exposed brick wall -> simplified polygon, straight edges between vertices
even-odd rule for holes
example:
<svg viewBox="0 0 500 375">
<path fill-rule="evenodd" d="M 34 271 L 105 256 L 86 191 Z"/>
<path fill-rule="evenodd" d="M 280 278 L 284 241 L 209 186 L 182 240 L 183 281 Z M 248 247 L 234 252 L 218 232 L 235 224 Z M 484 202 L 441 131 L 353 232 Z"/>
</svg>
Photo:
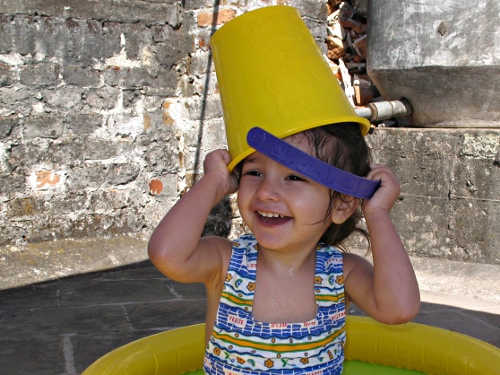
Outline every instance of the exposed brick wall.
<svg viewBox="0 0 500 375">
<path fill-rule="evenodd" d="M 112 1 L 4 0 L 0 17 L 0 244 L 46 241 L 55 238 L 96 237 L 124 234 L 148 236 L 161 217 L 201 172 L 201 161 L 208 150 L 225 146 L 225 134 L 214 73 L 209 56 L 209 38 L 214 29 L 246 10 L 273 4 L 287 4 L 298 7 L 319 42 L 324 39 L 326 12 L 325 1 L 219 1 L 132 0 Z M 207 232 L 228 233 L 232 216 L 227 201 L 216 208 Z"/>
<path fill-rule="evenodd" d="M 202 172 L 202 160 L 208 151 L 225 145 L 225 135 L 215 76 L 209 54 L 209 38 L 215 27 L 249 9 L 282 3 L 297 7 L 319 44 L 326 51 L 326 0 L 231 0 L 222 2 L 201 0 L 65 0 L 2 0 L 0 11 L 0 244 L 48 241 L 52 239 L 130 235 L 147 238 L 164 214 Z M 395 222 L 409 251 L 413 254 L 500 264 L 499 202 L 500 170 L 496 161 L 500 138 L 498 129 L 432 130 L 378 129 L 369 138 L 376 160 L 392 166 L 401 181 L 402 195 L 394 212 Z M 232 217 L 230 200 L 226 199 L 214 210 L 204 233 L 224 234 L 240 231 L 241 221 Z M 214 4 L 219 12 L 214 17 Z"/>
</svg>

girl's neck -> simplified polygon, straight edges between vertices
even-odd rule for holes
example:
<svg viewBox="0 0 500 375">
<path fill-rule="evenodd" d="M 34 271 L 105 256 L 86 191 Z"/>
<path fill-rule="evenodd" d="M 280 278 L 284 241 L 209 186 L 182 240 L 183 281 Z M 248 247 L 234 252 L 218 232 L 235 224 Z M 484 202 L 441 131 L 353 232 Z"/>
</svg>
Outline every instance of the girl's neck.
<svg viewBox="0 0 500 375">
<path fill-rule="evenodd" d="M 285 251 L 266 249 L 259 245 L 258 250 L 258 267 L 264 267 L 270 272 L 276 273 L 276 275 L 282 274 L 285 275 L 291 275 L 300 272 L 305 266 L 306 268 L 312 264 L 314 265 L 315 260 L 316 246 L 310 250 L 299 249 L 295 251 L 291 249 Z"/>
<path fill-rule="evenodd" d="M 252 311 L 255 320 L 273 323 L 289 323 L 306 322 L 315 319 L 317 308 L 314 291 L 314 279 L 316 267 L 316 250 L 296 253 L 281 253 L 260 248 L 257 257 L 257 267 L 256 286 Z"/>
</svg>

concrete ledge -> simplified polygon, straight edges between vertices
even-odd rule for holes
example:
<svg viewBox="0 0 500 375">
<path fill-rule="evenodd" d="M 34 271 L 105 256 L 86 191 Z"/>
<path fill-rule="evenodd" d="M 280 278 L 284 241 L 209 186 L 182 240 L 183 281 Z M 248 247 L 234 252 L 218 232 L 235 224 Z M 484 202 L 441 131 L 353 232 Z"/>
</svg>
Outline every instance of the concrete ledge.
<svg viewBox="0 0 500 375">
<path fill-rule="evenodd" d="M 0 247 L 0 290 L 18 287 L 66 277 L 117 268 L 147 260 L 147 240 L 130 237 L 115 237 L 105 239 L 99 238 L 64 240 L 34 244 Z M 500 265 L 484 264 L 413 256 L 411 259 L 416 272 L 422 294 L 422 300 L 428 302 L 439 299 L 439 303 L 483 311 L 485 309 L 500 315 L 500 285 L 497 278 L 500 273 Z"/>
<path fill-rule="evenodd" d="M 422 292 L 422 299 L 428 302 L 432 302 L 433 296 L 439 295 L 440 303 L 470 309 L 483 310 L 483 308 L 496 306 L 496 313 L 500 315 L 500 285 L 499 281 L 500 269 L 500 265 L 482 264 L 470 262 L 451 261 L 433 258 L 411 257 L 411 260 L 418 278 L 420 288 Z M 448 296 L 446 304 L 443 300 L 444 295 Z"/>
<path fill-rule="evenodd" d="M 11 245 L 0 247 L 0 290 L 22 286 L 70 276 L 106 270 L 139 262 L 148 259 L 147 250 L 147 241 L 127 236 L 121 236 L 105 239 L 100 238 L 61 240 L 23 245 Z"/>
</svg>

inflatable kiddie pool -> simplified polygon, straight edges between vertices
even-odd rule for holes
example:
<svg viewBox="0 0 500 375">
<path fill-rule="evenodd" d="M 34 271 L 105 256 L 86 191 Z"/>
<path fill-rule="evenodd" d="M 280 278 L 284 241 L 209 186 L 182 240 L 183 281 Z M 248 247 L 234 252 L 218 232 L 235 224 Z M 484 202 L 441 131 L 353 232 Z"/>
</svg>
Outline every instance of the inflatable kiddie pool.
<svg viewBox="0 0 500 375">
<path fill-rule="evenodd" d="M 445 375 L 500 375 L 500 349 L 484 342 L 461 334 L 442 329 L 414 323 L 392 326 L 380 324 L 369 318 L 349 316 L 347 320 L 347 342 L 345 350 L 346 359 L 343 375 L 399 375 L 422 374 Z M 84 371 L 81 375 L 158 375 L 203 374 L 202 363 L 205 348 L 204 339 L 204 323 L 168 331 L 138 340 L 118 348 L 100 358 Z"/>
</svg>

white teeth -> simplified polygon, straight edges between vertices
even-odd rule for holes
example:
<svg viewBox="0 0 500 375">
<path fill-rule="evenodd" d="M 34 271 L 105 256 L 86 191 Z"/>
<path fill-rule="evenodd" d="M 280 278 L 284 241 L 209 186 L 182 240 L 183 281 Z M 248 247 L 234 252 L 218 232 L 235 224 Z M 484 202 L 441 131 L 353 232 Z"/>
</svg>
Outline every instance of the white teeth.
<svg viewBox="0 0 500 375">
<path fill-rule="evenodd" d="M 284 215 L 282 215 L 274 213 L 270 213 L 259 211 L 258 212 L 261 216 L 268 217 L 284 217 Z"/>
</svg>

